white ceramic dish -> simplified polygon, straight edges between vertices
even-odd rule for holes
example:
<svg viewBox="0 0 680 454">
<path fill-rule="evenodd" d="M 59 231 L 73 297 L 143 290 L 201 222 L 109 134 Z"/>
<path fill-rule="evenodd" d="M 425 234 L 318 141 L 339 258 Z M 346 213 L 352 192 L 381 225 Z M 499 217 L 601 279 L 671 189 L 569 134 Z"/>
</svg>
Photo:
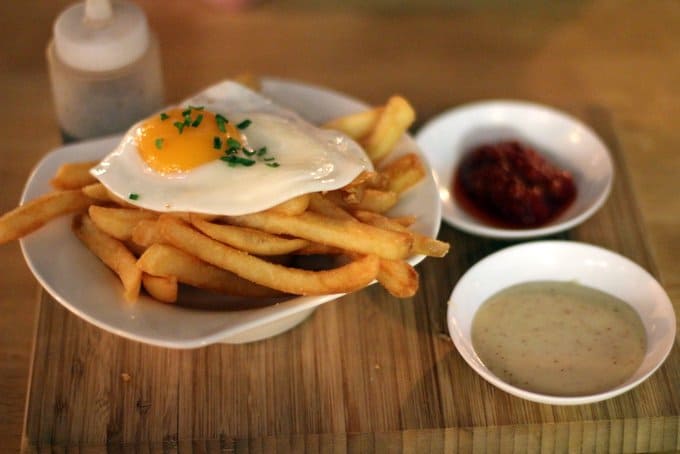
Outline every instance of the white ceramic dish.
<svg viewBox="0 0 680 454">
<path fill-rule="evenodd" d="M 293 298 L 274 305 L 256 309 L 235 311 L 196 310 L 158 303 L 143 295 L 135 305 L 122 300 L 120 284 L 116 277 L 74 237 L 70 229 L 70 216 L 52 222 L 20 241 L 27 264 L 42 286 L 58 301 L 77 315 L 103 329 L 133 340 L 171 348 L 194 348 L 218 342 L 236 343 L 254 341 L 275 335 L 290 328 L 305 319 L 318 306 L 343 295 L 332 295 Z M 263 81 L 263 93 L 277 102 L 294 110 L 312 122 L 322 123 L 335 117 L 364 109 L 365 104 L 336 92 L 304 84 L 268 78 Z M 118 141 L 118 136 L 58 148 L 46 155 L 33 171 L 25 186 L 22 201 L 30 200 L 50 190 L 49 182 L 59 165 L 65 162 L 99 159 L 111 150 Z M 425 181 L 406 193 L 394 211 L 396 215 L 409 213 L 418 216 L 414 229 L 426 235 L 437 236 L 441 215 L 435 182 L 430 172 Z M 418 148 L 410 137 L 404 137 L 395 150 L 394 157 Z M 410 258 L 410 263 L 415 264 L 423 260 L 422 256 Z"/>
<path fill-rule="evenodd" d="M 417 142 L 427 157 L 436 175 L 442 207 L 442 216 L 447 223 L 466 232 L 487 237 L 511 239 L 545 236 L 571 228 L 586 220 L 604 203 L 609 193 L 613 179 L 613 165 L 606 146 L 590 129 L 576 119 L 551 108 L 531 103 L 511 101 L 490 101 L 470 104 L 447 111 L 427 123 L 416 135 Z M 458 162 L 463 154 L 478 145 L 511 139 L 515 139 L 538 150 L 552 162 L 572 172 L 578 192 L 576 200 L 566 211 L 546 225 L 537 228 L 523 229 L 505 229 L 486 224 L 464 211 L 456 201 L 451 191 Z"/>
<path fill-rule="evenodd" d="M 676 328 L 676 319 L 670 299 L 664 290 L 652 276 L 632 261 L 605 249 L 581 243 L 562 241 L 538 241 L 506 248 L 485 258 L 472 267 L 458 282 L 448 303 L 447 318 L 450 335 L 459 352 L 468 364 L 485 379 L 502 390 L 519 397 L 536 402 L 557 405 L 572 405 L 592 403 L 613 397 L 632 389 L 647 378 L 664 362 L 674 343 Z M 627 302 L 639 313 L 645 328 L 648 342 L 646 355 L 637 371 L 624 383 L 605 392 L 587 396 L 565 397 L 540 394 L 521 389 L 502 381 L 485 366 L 474 350 L 470 334 L 472 322 L 477 309 L 491 296 L 504 288 L 524 282 L 538 280 L 573 281 L 611 294 Z"/>
</svg>

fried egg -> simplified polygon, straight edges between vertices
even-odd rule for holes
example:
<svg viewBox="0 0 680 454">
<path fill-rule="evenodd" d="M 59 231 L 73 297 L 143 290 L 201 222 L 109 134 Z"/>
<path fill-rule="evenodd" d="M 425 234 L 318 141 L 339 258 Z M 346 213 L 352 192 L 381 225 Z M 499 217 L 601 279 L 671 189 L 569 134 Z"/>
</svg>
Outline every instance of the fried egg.
<svg viewBox="0 0 680 454">
<path fill-rule="evenodd" d="M 334 190 L 346 185 L 363 171 L 372 169 L 371 163 L 360 145 L 339 132 L 321 129 L 309 123 L 293 112 L 275 104 L 259 94 L 237 83 L 224 81 L 172 108 L 167 109 L 134 125 L 123 137 L 119 145 L 90 172 L 113 193 L 135 205 L 159 212 L 183 211 L 222 215 L 238 215 L 261 211 L 305 193 Z"/>
</svg>

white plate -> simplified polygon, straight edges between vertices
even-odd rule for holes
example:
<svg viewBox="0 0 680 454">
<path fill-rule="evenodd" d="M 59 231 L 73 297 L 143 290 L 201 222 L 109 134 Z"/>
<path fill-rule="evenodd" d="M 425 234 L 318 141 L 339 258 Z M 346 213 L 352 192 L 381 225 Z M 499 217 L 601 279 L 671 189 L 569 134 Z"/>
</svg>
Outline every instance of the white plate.
<svg viewBox="0 0 680 454">
<path fill-rule="evenodd" d="M 467 271 L 454 288 L 448 304 L 447 319 L 450 334 L 457 349 L 468 364 L 485 379 L 502 390 L 519 397 L 536 402 L 557 405 L 571 405 L 591 403 L 607 399 L 628 391 L 646 379 L 664 362 L 674 343 L 676 328 L 676 321 L 672 303 L 664 290 L 654 278 L 638 265 L 626 258 L 605 249 L 581 243 L 562 241 L 537 241 L 506 248 L 483 259 Z M 477 309 L 491 296 L 503 289 L 519 283 L 539 280 L 573 281 L 611 294 L 630 304 L 640 315 L 647 334 L 647 352 L 638 370 L 624 383 L 608 391 L 592 395 L 572 397 L 551 396 L 527 391 L 502 381 L 487 368 L 475 352 L 471 338 L 471 325 Z"/>
<path fill-rule="evenodd" d="M 300 321 L 316 307 L 343 295 L 331 295 L 293 298 L 275 305 L 257 309 L 237 311 L 216 311 L 188 309 L 156 302 L 143 295 L 135 305 L 123 301 L 121 286 L 116 276 L 109 270 L 78 241 L 70 230 L 70 216 L 53 222 L 21 240 L 21 246 L 27 263 L 36 278 L 53 297 L 71 311 L 96 326 L 133 340 L 170 348 L 194 348 L 222 341 L 239 342 L 267 337 L 278 333 Z M 296 111 L 312 122 L 322 123 L 335 117 L 365 109 L 364 103 L 330 90 L 299 83 L 268 78 L 263 82 L 263 93 L 275 101 Z M 113 137 L 58 148 L 46 155 L 33 171 L 26 184 L 21 202 L 32 199 L 50 190 L 49 181 L 61 163 L 99 159 L 108 153 L 116 144 L 119 138 Z M 407 193 L 393 211 L 395 215 L 412 214 L 418 217 L 414 230 L 430 236 L 437 236 L 441 215 L 436 186 L 432 176 L 429 172 L 427 179 Z M 395 157 L 418 148 L 410 137 L 404 136 L 395 151 Z M 424 257 L 419 256 L 410 258 L 412 265 L 420 262 Z"/>
<path fill-rule="evenodd" d="M 442 216 L 447 223 L 469 233 L 495 238 L 525 238 L 542 236 L 559 232 L 575 226 L 584 221 L 600 208 L 609 194 L 613 179 L 613 165 L 606 146 L 590 129 L 574 118 L 551 108 L 531 103 L 511 101 L 490 101 L 471 104 L 450 110 L 438 116 L 426 124 L 416 135 L 416 140 L 432 165 L 436 175 L 442 207 Z M 578 192 L 576 200 L 566 211 L 546 225 L 537 228 L 523 229 L 505 229 L 486 224 L 464 211 L 457 203 L 451 191 L 456 168 L 462 155 L 475 146 L 509 139 L 515 139 L 538 150 L 552 162 L 561 167 L 572 172 Z"/>
</svg>

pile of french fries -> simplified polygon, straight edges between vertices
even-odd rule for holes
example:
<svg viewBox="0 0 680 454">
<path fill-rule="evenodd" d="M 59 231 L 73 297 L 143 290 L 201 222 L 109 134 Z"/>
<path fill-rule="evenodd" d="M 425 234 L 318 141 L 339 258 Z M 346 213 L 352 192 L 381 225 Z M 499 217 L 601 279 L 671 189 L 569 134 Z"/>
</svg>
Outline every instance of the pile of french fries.
<svg viewBox="0 0 680 454">
<path fill-rule="evenodd" d="M 448 244 L 409 230 L 416 218 L 409 216 L 390 218 L 384 214 L 397 203 L 401 195 L 425 177 L 425 169 L 416 154 L 406 154 L 385 165 L 381 164 L 414 120 L 414 111 L 405 99 L 395 95 L 383 106 L 334 120 L 323 126 L 344 132 L 362 145 L 378 171 L 365 171 L 348 185 L 335 191 L 302 195 L 264 211 L 240 216 L 209 216 L 191 213 L 161 213 L 139 208 L 111 193 L 88 173 L 95 162 L 66 163 L 61 167 L 51 182 L 56 190 L 12 210 L 0 218 L 0 244 L 23 237 L 56 217 L 75 213 L 72 228 L 76 236 L 121 279 L 125 300 L 136 301 L 142 288 L 156 300 L 169 303 L 177 301 L 180 283 L 247 299 L 291 295 L 318 295 L 351 292 L 362 288 L 376 280 L 395 297 L 412 297 L 418 289 L 418 275 L 406 258 L 418 254 L 442 258 L 449 250 Z M 320 269 L 306 269 L 296 265 L 300 258 L 319 255 L 333 258 L 334 266 Z"/>
</svg>

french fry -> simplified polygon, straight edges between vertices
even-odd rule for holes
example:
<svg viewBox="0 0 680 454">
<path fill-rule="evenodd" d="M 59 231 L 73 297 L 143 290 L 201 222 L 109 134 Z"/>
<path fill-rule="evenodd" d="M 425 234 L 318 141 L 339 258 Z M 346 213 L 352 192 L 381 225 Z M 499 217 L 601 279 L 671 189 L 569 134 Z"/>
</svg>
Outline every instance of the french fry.
<svg viewBox="0 0 680 454">
<path fill-rule="evenodd" d="M 154 244 L 146 250 L 137 262 L 137 266 L 145 272 L 159 276 L 176 277 L 179 282 L 203 289 L 215 291 L 234 296 L 261 298 L 265 297 L 280 296 L 282 292 L 259 285 L 244 279 L 231 272 L 209 264 L 192 255 L 172 246 L 163 244 Z"/>
<path fill-rule="evenodd" d="M 367 255 L 346 265 L 331 270 L 317 271 L 309 271 L 291 268 L 267 262 L 242 251 L 237 250 L 216 241 L 195 230 L 181 220 L 168 216 L 160 216 L 159 221 L 161 232 L 168 242 L 204 261 L 232 272 L 247 280 L 287 293 L 302 295 L 317 295 L 350 292 L 364 287 L 375 279 L 379 271 L 379 259 L 374 255 Z"/>
<path fill-rule="evenodd" d="M 137 208 L 137 207 L 114 194 L 110 191 L 101 183 L 95 183 L 82 187 L 81 189 L 87 196 L 99 202 L 109 203 L 113 203 L 123 207 L 133 208 Z"/>
<path fill-rule="evenodd" d="M 142 272 L 136 267 L 136 259 L 132 253 L 128 250 L 122 242 L 110 236 L 99 229 L 87 215 L 83 214 L 74 218 L 72 228 L 77 237 L 103 262 L 119 276 L 124 288 L 124 298 L 128 301 L 133 302 L 137 300 L 140 289 L 142 277 Z"/>
<path fill-rule="evenodd" d="M 158 228 L 157 220 L 141 220 L 133 227 L 131 234 L 131 241 L 138 245 L 145 247 L 149 247 L 154 244 L 163 242 L 163 239 Z"/>
<path fill-rule="evenodd" d="M 155 299 L 162 302 L 171 303 L 177 302 L 178 294 L 178 283 L 177 278 L 173 276 L 167 277 L 156 276 L 144 273 L 142 276 L 142 284 L 147 293 Z"/>
<path fill-rule="evenodd" d="M 112 202 L 109 192 L 103 184 L 99 183 L 94 183 L 89 185 L 83 186 L 81 189 L 84 194 L 96 201 L 101 202 Z"/>
<path fill-rule="evenodd" d="M 386 190 L 388 186 L 388 177 L 378 172 L 370 171 L 364 171 L 351 182 L 338 190 L 342 194 L 342 198 L 349 204 L 355 204 L 360 202 L 363 198 L 366 189 L 381 190 Z"/>
<path fill-rule="evenodd" d="M 398 194 L 392 191 L 385 191 L 369 188 L 364 191 L 364 195 L 360 202 L 353 206 L 357 209 L 367 210 L 379 213 L 383 213 L 394 207 L 398 202 Z"/>
<path fill-rule="evenodd" d="M 259 92 L 261 91 L 261 81 L 259 77 L 251 73 L 241 73 L 232 78 L 233 81 L 241 84 L 254 91 Z"/>
<path fill-rule="evenodd" d="M 288 254 L 303 248 L 309 244 L 309 241 L 303 239 L 295 238 L 290 239 L 281 237 L 262 231 L 244 227 L 207 222 L 197 217 L 192 216 L 190 219 L 191 223 L 199 230 L 208 236 L 216 240 L 246 252 L 257 255 L 264 256 L 271 256 Z"/>
<path fill-rule="evenodd" d="M 134 256 L 138 257 L 142 255 L 145 251 L 147 247 L 139 245 L 131 240 L 125 240 L 127 241 L 123 241 L 123 243 L 126 247 Z"/>
<path fill-rule="evenodd" d="M 354 220 L 333 218 L 310 212 L 306 212 L 297 216 L 288 216 L 275 213 L 260 212 L 252 214 L 228 218 L 232 224 L 259 229 L 270 233 L 291 235 L 318 243 L 333 246 L 363 254 L 370 254 L 389 259 L 402 259 L 408 256 L 411 247 L 412 239 L 410 234 L 381 229 Z"/>
<path fill-rule="evenodd" d="M 380 258 L 380 270 L 377 279 L 380 284 L 387 289 L 390 294 L 397 297 L 409 297 L 414 295 L 418 288 L 418 275 L 414 268 L 405 261 L 391 260 Z M 339 207 L 329 200 L 325 198 L 320 194 L 313 194 L 311 199 L 310 208 L 316 212 L 338 219 L 355 219 L 351 214 Z M 298 254 L 313 253 L 329 254 L 332 252 L 321 249 L 314 250 L 320 246 L 317 244 L 313 244 L 297 252 Z M 402 232 L 409 232 L 405 228 Z"/>
<path fill-rule="evenodd" d="M 424 179 L 425 175 L 425 169 L 420 159 L 416 154 L 411 153 L 403 156 L 390 163 L 380 171 L 388 178 L 388 189 L 398 194 L 402 193 Z"/>
<path fill-rule="evenodd" d="M 0 219 L 0 245 L 18 239 L 38 229 L 51 220 L 66 214 L 84 211 L 93 201 L 79 190 L 67 190 L 49 193 L 28 202 L 4 214 Z"/>
<path fill-rule="evenodd" d="M 340 189 L 347 191 L 354 187 L 359 186 L 363 186 L 372 188 L 377 189 L 387 189 L 388 183 L 387 176 L 383 175 L 382 172 L 373 171 L 369 171 L 365 170 L 360 173 L 354 180 L 342 188 Z"/>
<path fill-rule="evenodd" d="M 383 213 L 394 207 L 398 202 L 398 193 L 391 191 L 384 191 L 370 188 L 366 188 L 363 192 L 361 200 L 354 202 L 345 198 L 343 192 L 339 190 L 327 192 L 326 197 L 343 208 L 353 210 L 365 210 L 379 213 Z"/>
<path fill-rule="evenodd" d="M 337 118 L 330 121 L 322 126 L 326 129 L 332 129 L 344 133 L 356 141 L 369 134 L 375 127 L 384 110 L 383 106 Z"/>
<path fill-rule="evenodd" d="M 418 289 L 419 285 L 418 273 L 411 265 L 404 261 L 380 259 L 380 270 L 377 277 L 378 282 L 392 295 L 399 298 L 406 298 L 414 296 Z"/>
<path fill-rule="evenodd" d="M 367 136 L 361 140 L 370 159 L 376 163 L 389 154 L 395 146 L 400 138 L 408 129 L 415 120 L 415 112 L 409 103 L 402 96 L 393 96 L 388 101 L 375 126 Z"/>
<path fill-rule="evenodd" d="M 138 223 L 143 220 L 153 220 L 157 218 L 157 214 L 147 210 L 124 208 L 114 208 L 91 205 L 88 211 L 89 215 L 92 220 L 101 230 L 117 239 L 124 241 L 131 239 L 133 230 Z"/>
<path fill-rule="evenodd" d="M 356 219 L 347 211 L 339 206 L 335 203 L 319 193 L 311 194 L 310 203 L 310 210 L 321 215 L 337 219 L 354 220 Z"/>
<path fill-rule="evenodd" d="M 268 210 L 274 212 L 283 214 L 292 215 L 300 214 L 307 210 L 308 206 L 309 206 L 310 196 L 309 194 L 303 194 L 303 195 L 295 197 L 287 201 L 280 204 L 276 205 Z"/>
<path fill-rule="evenodd" d="M 98 164 L 98 161 L 85 161 L 87 162 L 66 163 L 60 166 L 50 183 L 55 189 L 66 190 L 78 189 L 91 184 L 96 183 L 97 179 L 88 172 L 93 167 Z"/>
<path fill-rule="evenodd" d="M 295 251 L 294 254 L 299 256 L 302 255 L 343 255 L 346 251 L 342 249 L 332 246 L 325 245 L 317 243 L 309 243 L 308 245 L 300 249 Z"/>
<path fill-rule="evenodd" d="M 450 244 L 426 236 L 416 232 L 410 232 L 413 238 L 411 254 L 420 254 L 433 257 L 443 257 L 448 253 Z M 399 232 L 409 232 L 409 230 L 397 221 L 386 217 L 379 214 L 366 211 L 357 211 L 353 214 L 363 222 L 378 227 Z"/>
<path fill-rule="evenodd" d="M 404 216 L 392 217 L 388 218 L 392 221 L 402 226 L 407 228 L 413 225 L 417 220 L 418 219 L 414 216 L 410 215 L 406 215 Z"/>
</svg>

